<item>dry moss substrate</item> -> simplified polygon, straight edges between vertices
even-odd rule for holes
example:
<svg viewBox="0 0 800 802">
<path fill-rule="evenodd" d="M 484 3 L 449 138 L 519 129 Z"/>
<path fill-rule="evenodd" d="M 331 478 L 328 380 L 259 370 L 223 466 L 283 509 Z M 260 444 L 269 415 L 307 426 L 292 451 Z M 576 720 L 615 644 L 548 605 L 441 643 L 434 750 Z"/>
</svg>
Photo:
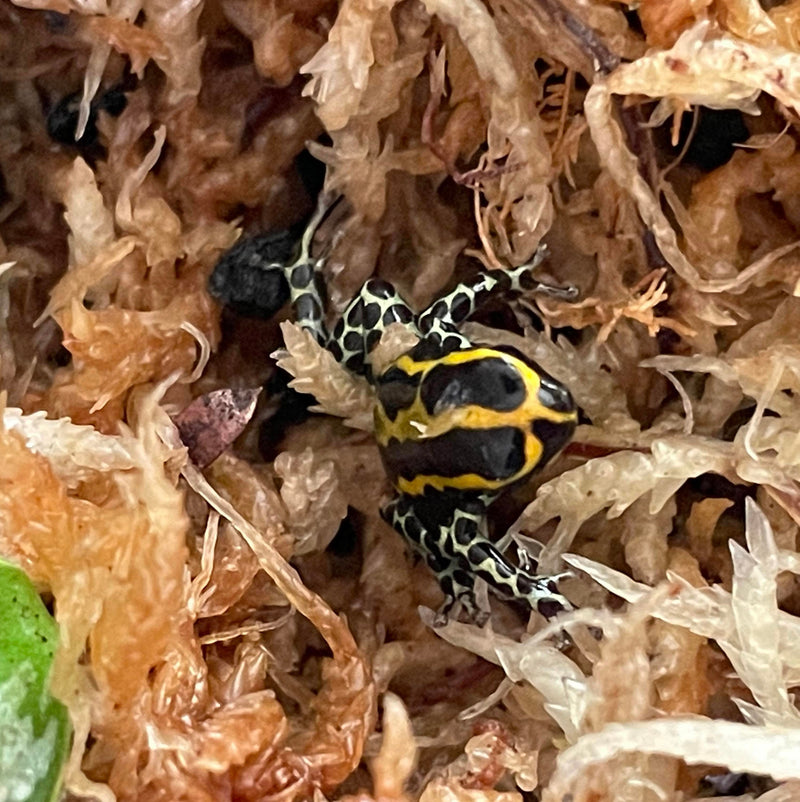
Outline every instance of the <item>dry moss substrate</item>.
<svg viewBox="0 0 800 802">
<path fill-rule="evenodd" d="M 800 683 L 800 554 L 800 300 L 799 236 L 800 5 L 650 0 L 631 5 L 563 0 L 319 0 L 90 3 L 73 0 L 1 1 L 0 6 L 0 371 L 6 404 L 0 442 L 0 554 L 21 564 L 53 601 L 61 633 L 52 686 L 70 710 L 76 737 L 66 776 L 67 797 L 130 800 L 412 799 L 474 801 L 691 799 L 710 787 L 707 776 L 741 771 L 740 786 L 766 802 L 800 795 L 800 718 L 792 690 Z M 488 630 L 455 621 L 433 632 L 431 611 L 442 601 L 434 580 L 378 517 L 387 486 L 369 430 L 370 391 L 336 367 L 294 326 L 224 317 L 205 287 L 215 261 L 240 235 L 293 225 L 314 206 L 294 163 L 307 144 L 347 209 L 327 231 L 329 291 L 334 311 L 375 271 L 420 306 L 482 262 L 493 269 L 527 260 L 545 237 L 550 278 L 582 289 L 576 304 L 543 304 L 544 332 L 517 306 L 470 325 L 475 336 L 515 344 L 573 389 L 587 420 L 564 456 L 501 509 L 495 527 L 524 547 L 543 541 L 542 568 L 574 567 L 563 589 L 581 608 L 548 628 L 497 602 Z M 328 414 L 275 433 L 267 399 L 235 446 L 202 472 L 190 464 L 170 418 L 206 391 L 259 386 L 275 369 L 269 354 L 285 344 L 280 360 Z M 74 92 L 89 135 L 78 145 L 58 144 L 47 134 L 57 102 Z M 258 451 L 259 428 L 278 446 L 270 463 Z M 123 111 L 102 100 L 115 86 L 128 98 Z"/>
</svg>

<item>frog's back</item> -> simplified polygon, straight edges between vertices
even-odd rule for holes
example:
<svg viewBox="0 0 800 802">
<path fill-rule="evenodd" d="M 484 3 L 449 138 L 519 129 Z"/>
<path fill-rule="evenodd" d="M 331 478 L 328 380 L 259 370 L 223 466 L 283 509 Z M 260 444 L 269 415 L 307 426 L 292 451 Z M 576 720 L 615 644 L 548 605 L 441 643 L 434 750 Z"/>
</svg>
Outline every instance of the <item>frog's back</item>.
<svg viewBox="0 0 800 802">
<path fill-rule="evenodd" d="M 486 347 L 460 349 L 435 358 L 420 358 L 420 350 L 399 357 L 376 381 L 378 404 L 376 410 L 376 433 L 386 467 L 399 491 L 414 496 L 430 490 L 444 491 L 457 490 L 496 492 L 538 469 L 568 442 L 576 425 L 576 407 L 568 391 L 534 363 L 520 355 Z"/>
</svg>

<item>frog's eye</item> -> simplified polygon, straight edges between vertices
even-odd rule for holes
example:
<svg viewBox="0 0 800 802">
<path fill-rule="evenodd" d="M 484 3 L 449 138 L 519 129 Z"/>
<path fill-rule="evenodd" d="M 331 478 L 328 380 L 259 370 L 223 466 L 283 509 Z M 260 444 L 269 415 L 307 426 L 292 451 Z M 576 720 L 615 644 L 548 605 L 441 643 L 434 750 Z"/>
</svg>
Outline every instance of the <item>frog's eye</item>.
<svg viewBox="0 0 800 802">
<path fill-rule="evenodd" d="M 427 412 L 432 415 L 437 415 L 446 410 L 463 406 L 473 405 L 500 412 L 513 411 L 525 401 L 526 389 L 522 378 L 517 370 L 501 358 L 486 357 L 467 362 L 452 364 L 443 363 L 431 369 L 421 385 L 420 397 Z"/>
<path fill-rule="evenodd" d="M 551 421 L 544 418 L 535 418 L 531 424 L 531 430 L 533 434 L 539 441 L 542 447 L 541 453 L 536 464 L 542 467 L 568 444 L 575 430 L 576 422 L 573 418 L 560 422 Z"/>
<path fill-rule="evenodd" d="M 540 403 L 547 408 L 558 412 L 571 413 L 576 411 L 576 405 L 569 391 L 563 385 L 556 381 L 546 374 L 540 373 L 540 386 L 537 396 Z"/>
</svg>

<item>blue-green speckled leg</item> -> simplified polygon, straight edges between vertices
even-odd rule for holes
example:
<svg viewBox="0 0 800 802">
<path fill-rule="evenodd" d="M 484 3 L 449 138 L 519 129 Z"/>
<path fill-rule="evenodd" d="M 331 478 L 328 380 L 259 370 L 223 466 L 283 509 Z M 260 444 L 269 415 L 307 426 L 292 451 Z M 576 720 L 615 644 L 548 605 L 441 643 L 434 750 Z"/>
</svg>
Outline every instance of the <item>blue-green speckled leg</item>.
<svg viewBox="0 0 800 802">
<path fill-rule="evenodd" d="M 311 246 L 316 230 L 331 208 L 332 204 L 331 199 L 322 196 L 315 212 L 305 229 L 301 242 L 300 253 L 296 260 L 290 265 L 280 264 L 268 265 L 284 272 L 289 286 L 291 302 L 295 312 L 295 320 L 298 325 L 310 332 L 321 345 L 326 346 L 329 338 L 324 320 L 325 310 L 324 293 L 320 271 L 323 260 L 316 260 L 311 257 Z"/>
<path fill-rule="evenodd" d="M 444 625 L 456 604 L 460 603 L 470 619 L 482 626 L 488 618 L 489 611 L 480 609 L 475 599 L 474 578 L 469 572 L 464 570 L 459 561 L 442 553 L 438 546 L 436 539 L 429 536 L 427 531 L 404 499 L 395 499 L 382 510 L 383 518 L 408 541 L 414 550 L 424 558 L 428 566 L 436 576 L 445 595 L 445 600 L 436 614 L 436 625 Z"/>
<path fill-rule="evenodd" d="M 363 374 L 367 372 L 366 356 L 377 343 L 385 329 L 393 323 L 402 323 L 413 329 L 413 313 L 391 284 L 380 279 L 373 278 L 367 281 L 356 296 L 351 300 L 335 327 L 328 347 L 338 361 L 352 371 Z"/>
<path fill-rule="evenodd" d="M 446 596 L 445 611 L 452 607 L 454 598 L 461 601 L 473 618 L 485 617 L 484 611 L 480 611 L 474 596 L 474 577 L 481 577 L 500 597 L 519 600 L 549 618 L 565 610 L 573 609 L 569 601 L 557 591 L 557 582 L 563 576 L 541 576 L 532 574 L 510 563 L 487 537 L 480 534 L 486 503 L 479 501 L 465 507 L 453 507 L 438 526 L 425 525 L 418 516 L 410 498 L 402 495 L 385 509 L 384 516 L 426 559 L 439 578 Z"/>
<path fill-rule="evenodd" d="M 564 300 L 574 300 L 578 293 L 578 288 L 553 286 L 539 281 L 533 277 L 533 272 L 543 260 L 547 249 L 543 246 L 538 249 L 531 262 L 506 270 L 498 269 L 479 273 L 473 281 L 460 284 L 447 295 L 435 301 L 418 316 L 418 328 L 425 335 L 433 331 L 452 332 L 467 319 L 488 299 L 501 293 L 514 295 L 529 294 L 537 294 Z"/>
</svg>

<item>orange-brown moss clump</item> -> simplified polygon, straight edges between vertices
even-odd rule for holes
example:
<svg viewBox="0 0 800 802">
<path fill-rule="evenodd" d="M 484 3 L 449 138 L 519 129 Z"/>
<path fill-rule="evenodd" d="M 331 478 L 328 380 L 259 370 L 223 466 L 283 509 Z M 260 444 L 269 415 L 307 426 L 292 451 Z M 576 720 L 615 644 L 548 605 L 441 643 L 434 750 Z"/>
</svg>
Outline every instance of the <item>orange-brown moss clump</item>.
<svg viewBox="0 0 800 802">
<path fill-rule="evenodd" d="M 68 707 L 76 737 L 64 780 L 67 797 L 109 801 L 403 800 L 485 802 L 694 799 L 735 771 L 756 798 L 789 799 L 800 790 L 798 527 L 800 523 L 800 208 L 798 3 L 514 0 L 224 0 L 112 3 L 65 0 L 0 0 L 0 524 L 0 556 L 20 563 L 52 604 L 61 632 L 51 689 Z M 481 629 L 456 617 L 435 628 L 441 590 L 378 514 L 389 489 L 372 436 L 372 390 L 282 315 L 254 321 L 220 308 L 206 289 L 214 265 L 241 236 L 302 226 L 323 183 L 344 198 L 318 232 L 331 319 L 372 274 L 391 280 L 417 308 L 478 269 L 523 264 L 544 241 L 551 253 L 542 271 L 581 290 L 577 303 L 541 302 L 535 326 L 530 299 L 498 304 L 468 324 L 470 337 L 524 351 L 571 389 L 583 412 L 574 443 L 547 470 L 496 506 L 490 523 L 493 537 L 538 559 L 541 571 L 574 570 L 562 588 L 578 609 L 549 624 L 493 599 L 491 626 Z M 193 466 L 172 419 L 192 401 L 214 391 L 265 386 L 248 427 L 209 467 Z M 277 363 L 317 402 L 311 415 L 283 406 Z M 389 330 L 374 357 L 379 361 L 410 347 L 406 331 Z"/>
</svg>

